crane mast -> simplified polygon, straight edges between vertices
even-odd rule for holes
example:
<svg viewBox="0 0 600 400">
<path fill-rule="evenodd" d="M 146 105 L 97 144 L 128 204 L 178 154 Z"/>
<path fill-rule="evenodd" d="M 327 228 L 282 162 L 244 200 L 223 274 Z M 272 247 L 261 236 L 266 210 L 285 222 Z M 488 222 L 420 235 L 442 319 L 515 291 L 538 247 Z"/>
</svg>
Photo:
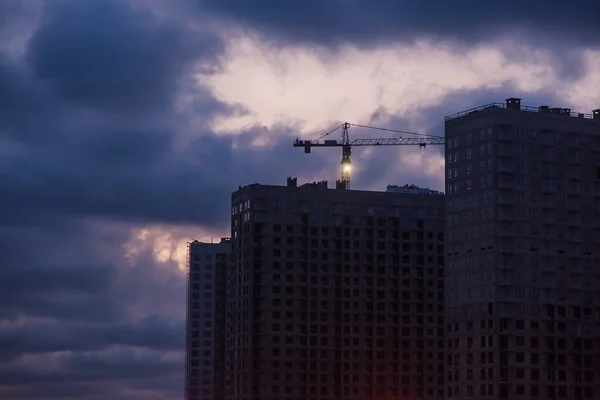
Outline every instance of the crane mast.
<svg viewBox="0 0 600 400">
<path fill-rule="evenodd" d="M 445 138 L 436 136 L 424 135 L 411 132 L 353 124 L 346 122 L 341 125 L 326 133 L 316 140 L 302 140 L 296 139 L 293 145 L 295 147 L 303 147 L 306 153 L 311 153 L 312 147 L 342 147 L 341 172 L 341 180 L 338 181 L 336 187 L 343 189 L 350 189 L 352 166 L 351 159 L 352 147 L 377 146 L 394 146 L 409 145 L 418 146 L 423 149 L 428 145 L 445 145 Z M 419 135 L 422 137 L 410 137 L 406 138 L 400 137 L 384 138 L 362 139 L 356 139 L 350 142 L 349 133 L 350 126 L 414 135 Z M 335 140 L 320 140 L 322 139 L 341 127 L 341 141 Z"/>
<path fill-rule="evenodd" d="M 342 149 L 341 172 L 342 170 L 341 179 L 341 185 L 346 189 L 350 189 L 350 180 L 352 167 L 350 158 L 352 149 L 349 138 L 349 132 L 348 132 L 350 124 L 346 122 L 342 125 Z"/>
</svg>

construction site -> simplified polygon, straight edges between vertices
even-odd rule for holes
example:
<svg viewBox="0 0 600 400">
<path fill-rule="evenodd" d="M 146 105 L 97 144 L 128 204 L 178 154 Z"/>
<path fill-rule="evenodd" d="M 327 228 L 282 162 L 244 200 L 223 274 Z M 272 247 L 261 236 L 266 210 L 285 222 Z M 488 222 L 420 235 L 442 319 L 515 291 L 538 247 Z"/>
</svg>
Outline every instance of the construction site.
<svg viewBox="0 0 600 400">
<path fill-rule="evenodd" d="M 502 400 L 562 399 L 592 400 L 600 398 L 600 301 L 597 239 L 600 235 L 600 173 L 596 162 L 600 157 L 600 109 L 586 115 L 563 108 L 521 106 L 520 99 L 510 98 L 504 103 L 493 103 L 446 116 L 444 137 L 345 123 L 313 140 L 296 139 L 292 145 L 310 154 L 314 148 L 341 148 L 340 177 L 330 189 L 326 181 L 303 183 L 290 176 L 284 185 L 258 184 L 241 185 L 231 196 L 231 236 L 218 243 L 190 245 L 188 345 L 186 392 L 188 400 L 378 400 L 382 399 L 449 400 L 477 399 Z M 352 185 L 352 147 L 410 146 L 420 150 L 444 144 L 446 194 L 413 184 L 388 185 L 383 191 L 356 190 Z M 350 127 L 388 132 L 392 137 L 350 139 Z M 226 311 L 208 322 L 192 306 L 198 301 L 206 309 Z"/>
</svg>

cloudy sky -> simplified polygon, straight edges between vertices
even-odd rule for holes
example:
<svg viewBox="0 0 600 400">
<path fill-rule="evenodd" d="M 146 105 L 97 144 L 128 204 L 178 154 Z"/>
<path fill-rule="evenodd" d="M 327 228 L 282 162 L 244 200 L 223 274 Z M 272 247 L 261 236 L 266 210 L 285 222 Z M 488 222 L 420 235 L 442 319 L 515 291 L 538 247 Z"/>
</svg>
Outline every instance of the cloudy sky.
<svg viewBox="0 0 600 400">
<path fill-rule="evenodd" d="M 524 104 L 568 107 L 584 113 L 600 107 L 600 2 L 572 0 L 567 7 L 548 7 L 546 1 L 537 0 L 482 3 L 478 1 L 328 0 L 73 0 L 0 0 L 0 397 L 8 399 L 182 399 L 183 383 L 184 262 L 186 241 L 227 235 L 230 193 L 240 185 L 256 182 L 279 184 L 288 176 L 298 176 L 301 181 L 338 178 L 340 152 L 321 148 L 308 155 L 290 145 L 295 137 L 312 138 L 343 121 L 441 135 L 444 115 L 513 96 L 524 98 Z M 443 162 L 439 149 L 406 147 L 354 152 L 354 187 L 379 190 L 392 183 L 414 183 L 443 189 Z M 356 139 L 381 134 L 356 127 L 350 134 Z"/>
</svg>

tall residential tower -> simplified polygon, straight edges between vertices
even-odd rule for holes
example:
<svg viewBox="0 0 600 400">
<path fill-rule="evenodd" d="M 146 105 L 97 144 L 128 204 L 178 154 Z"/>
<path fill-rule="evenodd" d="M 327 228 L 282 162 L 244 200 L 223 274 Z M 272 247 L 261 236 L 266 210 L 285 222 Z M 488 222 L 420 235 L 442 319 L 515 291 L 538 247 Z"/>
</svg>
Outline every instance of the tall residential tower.
<svg viewBox="0 0 600 400">
<path fill-rule="evenodd" d="M 297 186 L 296 179 L 288 179 L 288 186 L 251 185 L 241 188 L 232 195 L 232 257 L 229 305 L 230 323 L 228 400 L 295 400 L 442 399 L 444 394 L 444 367 L 443 339 L 444 322 L 443 289 L 444 195 L 414 187 L 390 187 L 387 192 L 328 189 L 326 181 Z"/>
<path fill-rule="evenodd" d="M 188 249 L 186 347 L 186 373 L 185 378 L 186 400 L 224 400 L 226 366 L 225 361 L 226 331 L 226 303 L 227 289 L 226 272 L 230 251 L 230 238 L 224 238 L 218 243 L 204 243 L 196 241 L 189 243 Z"/>
<path fill-rule="evenodd" d="M 459 113 L 446 118 L 446 262 L 448 399 L 566 399 L 571 400 L 600 398 L 600 183 L 600 109 L 588 115 L 572 113 L 570 109 L 522 107 L 519 99 L 511 98 L 504 104 L 493 104 Z"/>
</svg>

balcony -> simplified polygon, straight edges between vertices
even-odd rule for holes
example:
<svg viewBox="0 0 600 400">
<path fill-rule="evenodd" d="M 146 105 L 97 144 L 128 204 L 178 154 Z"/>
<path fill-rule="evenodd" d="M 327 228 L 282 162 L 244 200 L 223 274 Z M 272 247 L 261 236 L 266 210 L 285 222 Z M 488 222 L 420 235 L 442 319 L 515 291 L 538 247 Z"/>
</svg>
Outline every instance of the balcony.
<svg viewBox="0 0 600 400">
<path fill-rule="evenodd" d="M 514 161 L 512 160 L 506 160 L 500 159 L 499 162 L 498 168 L 498 172 L 503 173 L 509 173 L 511 174 L 516 172 L 516 166 Z"/>
<path fill-rule="evenodd" d="M 501 143 L 498 148 L 498 156 L 501 158 L 515 158 L 516 156 L 516 152 L 512 146 L 508 144 Z"/>
<path fill-rule="evenodd" d="M 556 180 L 550 179 L 544 179 L 542 182 L 542 193 L 555 193 L 557 190 L 557 184 Z"/>
<path fill-rule="evenodd" d="M 511 142 L 513 141 L 514 133 L 514 127 L 511 125 L 505 124 L 507 125 L 501 124 L 498 129 L 498 138 L 500 142 Z"/>
<path fill-rule="evenodd" d="M 514 174 L 504 173 L 500 173 L 498 179 L 498 187 L 501 188 L 513 188 L 516 182 L 515 181 Z"/>
<path fill-rule="evenodd" d="M 512 237 L 514 236 L 512 224 L 508 223 L 503 223 L 500 227 L 498 231 L 499 236 L 502 237 Z"/>
</svg>

